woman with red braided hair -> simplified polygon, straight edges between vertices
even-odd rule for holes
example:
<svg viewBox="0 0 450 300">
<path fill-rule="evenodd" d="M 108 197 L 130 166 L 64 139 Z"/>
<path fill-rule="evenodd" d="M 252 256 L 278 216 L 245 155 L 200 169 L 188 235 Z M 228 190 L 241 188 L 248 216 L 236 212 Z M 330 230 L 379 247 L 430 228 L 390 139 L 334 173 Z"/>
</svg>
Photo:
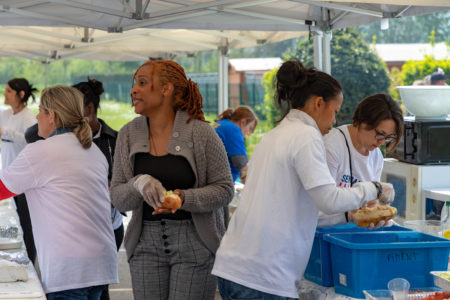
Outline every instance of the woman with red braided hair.
<svg viewBox="0 0 450 300">
<path fill-rule="evenodd" d="M 149 299 L 196 299 L 213 299 L 216 288 L 216 278 L 211 275 L 215 254 L 225 230 L 225 210 L 233 195 L 233 184 L 226 153 L 223 144 L 212 127 L 204 120 L 201 95 L 196 84 L 186 77 L 183 68 L 173 61 L 163 60 L 154 60 L 145 62 L 134 74 L 131 96 L 135 112 L 141 115 L 123 127 L 118 134 L 110 193 L 112 202 L 121 212 L 132 211 L 132 218 L 128 226 L 124 241 L 130 267 L 134 297 L 136 300 Z M 172 189 L 181 199 L 181 208 L 164 208 L 164 193 Z"/>
</svg>

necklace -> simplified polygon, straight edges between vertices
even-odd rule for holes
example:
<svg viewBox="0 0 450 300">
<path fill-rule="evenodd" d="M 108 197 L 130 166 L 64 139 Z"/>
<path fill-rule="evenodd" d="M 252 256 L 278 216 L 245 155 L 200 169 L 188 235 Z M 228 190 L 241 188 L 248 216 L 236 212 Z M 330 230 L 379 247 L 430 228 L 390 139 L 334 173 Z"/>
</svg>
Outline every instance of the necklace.
<svg viewBox="0 0 450 300">
<path fill-rule="evenodd" d="M 154 155 L 157 156 L 158 156 L 158 154 L 155 142 L 151 133 L 151 130 L 149 134 L 150 140 L 150 153 L 153 151 L 151 151 L 153 148 Z"/>
</svg>

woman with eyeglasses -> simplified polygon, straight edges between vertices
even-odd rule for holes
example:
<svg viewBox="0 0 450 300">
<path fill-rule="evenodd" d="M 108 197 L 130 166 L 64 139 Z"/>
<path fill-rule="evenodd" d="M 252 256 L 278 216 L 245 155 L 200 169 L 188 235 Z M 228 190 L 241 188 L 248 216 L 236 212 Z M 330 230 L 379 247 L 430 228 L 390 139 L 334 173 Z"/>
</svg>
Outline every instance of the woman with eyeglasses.
<svg viewBox="0 0 450 300">
<path fill-rule="evenodd" d="M 299 60 L 289 60 L 282 64 L 276 74 L 276 90 L 275 99 L 280 108 L 285 108 L 280 124 L 264 135 L 256 147 L 250 162 L 247 181 L 238 206 L 217 251 L 212 274 L 218 276 L 219 290 L 223 300 L 240 299 L 262 299 L 267 300 L 280 299 L 298 299 L 296 284 L 301 279 L 309 259 L 318 219 L 319 209 L 330 214 L 335 214 L 359 208 L 366 203 L 378 198 L 381 203 L 390 203 L 393 199 L 393 190 L 390 184 L 375 182 L 360 182 L 352 188 L 341 188 L 336 186 L 334 178 L 330 174 L 326 161 L 326 153 L 322 137 L 330 131 L 335 123 L 335 114 L 339 111 L 343 101 L 342 88 L 339 82 L 328 74 L 315 69 L 306 67 Z"/>
<path fill-rule="evenodd" d="M 244 138 L 250 136 L 254 131 L 258 123 L 258 118 L 254 111 L 248 106 L 240 106 L 235 109 L 229 108 L 220 114 L 215 120 L 215 129 L 224 144 L 227 154 L 231 170 L 231 172 L 234 182 L 239 176 L 244 183 L 248 167 L 247 165 L 248 161 L 247 152 L 246 153 Z"/>
<path fill-rule="evenodd" d="M 369 96 L 359 103 L 354 113 L 352 120 L 352 124 L 344 125 L 334 128 L 324 137 L 324 141 L 327 157 L 327 163 L 331 173 L 338 186 L 343 187 L 352 187 L 356 182 L 371 181 L 380 181 L 383 164 L 383 156 L 379 147 L 386 144 L 386 150 L 389 152 L 395 149 L 401 139 L 403 131 L 403 114 L 401 109 L 397 102 L 388 94 L 375 94 Z M 321 214 L 319 222 L 319 226 L 328 226 L 345 223 L 351 219 L 351 214 L 325 215 Z M 379 227 L 385 224 L 378 224 Z"/>
</svg>

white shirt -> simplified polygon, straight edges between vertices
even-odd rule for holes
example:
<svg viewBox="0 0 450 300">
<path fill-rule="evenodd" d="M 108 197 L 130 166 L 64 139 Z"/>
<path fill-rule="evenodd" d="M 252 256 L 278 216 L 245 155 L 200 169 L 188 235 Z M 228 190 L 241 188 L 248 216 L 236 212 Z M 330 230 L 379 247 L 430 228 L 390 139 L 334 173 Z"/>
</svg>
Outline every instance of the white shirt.
<svg viewBox="0 0 450 300">
<path fill-rule="evenodd" d="M 0 128 L 2 128 L 2 132 L 1 141 L 2 139 L 1 151 L 2 167 L 5 168 L 9 166 L 19 153 L 27 144 L 24 136 L 25 130 L 37 122 L 36 117 L 32 111 L 26 107 L 18 113 L 14 115 L 12 109 L 8 109 L 0 113 Z"/>
<path fill-rule="evenodd" d="M 285 297 L 299 298 L 294 283 L 301 279 L 307 264 L 311 249 L 318 218 L 318 207 L 306 191 L 324 185 L 335 186 L 335 182 L 328 169 L 322 137 L 314 120 L 304 112 L 292 109 L 279 126 L 266 134 L 257 146 L 251 159 L 245 187 L 242 193 L 240 203 L 231 220 L 227 231 L 217 252 L 212 274 L 256 290 Z M 354 198 L 347 206 L 357 208 L 361 200 Z M 338 197 L 335 204 L 347 203 L 345 197 Z M 375 188 L 371 187 L 371 193 L 375 195 Z M 322 206 L 327 204 L 321 198 Z"/>
<path fill-rule="evenodd" d="M 113 229 L 114 230 L 118 229 L 119 227 L 123 225 L 123 218 L 120 212 L 115 208 L 111 205 L 111 217 Z M 93 136 L 93 138 L 94 140 L 100 138 L 101 134 L 102 126 L 103 125 L 99 122 L 100 127 L 95 136 Z M 111 153 L 111 146 L 110 148 L 110 155 Z"/>
<path fill-rule="evenodd" d="M 110 217 L 110 203 L 107 179 L 108 164 L 103 154 L 94 143 L 89 149 L 83 149 L 74 133 L 64 133 L 27 145 L 11 165 L 0 172 L 0 179 L 11 192 L 18 194 L 25 192 L 27 198 L 41 273 L 43 287 L 46 293 L 118 282 L 116 247 Z"/>
<path fill-rule="evenodd" d="M 344 137 L 338 129 L 334 128 L 324 137 L 324 143 L 327 155 L 327 163 L 331 174 L 335 180 L 336 184 L 341 187 L 350 187 L 350 173 L 349 156 Z M 369 155 L 364 155 L 358 152 L 353 145 L 350 134 L 348 130 L 348 125 L 343 125 L 339 127 L 344 133 L 346 137 L 350 151 L 352 166 L 352 179 L 353 183 L 367 181 L 380 181 L 383 164 L 383 156 L 379 148 L 369 151 Z M 329 226 L 346 223 L 345 214 L 331 215 L 320 213 L 320 217 L 319 226 Z"/>
</svg>

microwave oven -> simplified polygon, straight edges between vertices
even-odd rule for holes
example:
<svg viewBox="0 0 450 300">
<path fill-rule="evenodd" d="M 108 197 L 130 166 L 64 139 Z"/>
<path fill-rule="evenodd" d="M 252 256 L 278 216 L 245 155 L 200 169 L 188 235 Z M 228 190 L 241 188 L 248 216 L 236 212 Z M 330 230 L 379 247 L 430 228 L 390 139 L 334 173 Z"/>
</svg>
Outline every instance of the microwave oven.
<svg viewBox="0 0 450 300">
<path fill-rule="evenodd" d="M 391 158 L 385 158 L 381 177 L 381 181 L 392 183 L 395 191 L 395 198 L 392 206 L 397 208 L 399 216 L 408 220 L 422 220 L 440 218 L 436 214 L 440 215 L 440 211 L 433 211 L 433 207 L 440 202 L 435 199 L 430 198 L 428 190 L 441 189 L 450 189 L 450 181 L 449 177 L 450 171 L 450 165 L 420 165 L 407 163 Z"/>
<path fill-rule="evenodd" d="M 415 164 L 450 164 L 450 120 L 415 120 L 414 117 L 405 117 L 404 124 L 404 136 L 392 155 L 388 155 L 402 161 Z"/>
</svg>

